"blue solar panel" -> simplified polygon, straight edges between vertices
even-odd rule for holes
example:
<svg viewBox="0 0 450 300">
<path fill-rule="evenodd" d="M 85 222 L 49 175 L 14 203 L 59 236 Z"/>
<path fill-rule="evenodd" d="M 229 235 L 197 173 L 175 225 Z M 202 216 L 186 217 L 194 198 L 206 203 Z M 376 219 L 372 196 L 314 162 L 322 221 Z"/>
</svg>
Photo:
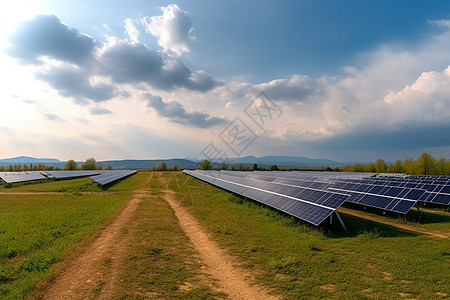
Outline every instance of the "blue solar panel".
<svg viewBox="0 0 450 300">
<path fill-rule="evenodd" d="M 322 191 L 294 185 L 300 181 L 280 180 L 280 178 L 272 176 L 261 176 L 261 174 L 224 171 L 226 172 L 218 172 L 210 171 L 206 172 L 198 171 L 186 171 L 182 171 L 187 174 L 255 201 L 259 202 L 313 224 L 318 226 L 335 211 L 339 206 L 343 204 L 348 196 L 334 192 L 328 191 Z M 324 184 L 314 185 L 318 188 Z M 288 182 L 288 184 L 282 182 Z"/>
<path fill-rule="evenodd" d="M 119 180 L 134 174 L 137 172 L 134 170 L 103 170 L 105 171 L 100 171 L 100 175 L 94 176 L 91 177 L 92 181 L 97 183 L 103 186 Z"/>
</svg>

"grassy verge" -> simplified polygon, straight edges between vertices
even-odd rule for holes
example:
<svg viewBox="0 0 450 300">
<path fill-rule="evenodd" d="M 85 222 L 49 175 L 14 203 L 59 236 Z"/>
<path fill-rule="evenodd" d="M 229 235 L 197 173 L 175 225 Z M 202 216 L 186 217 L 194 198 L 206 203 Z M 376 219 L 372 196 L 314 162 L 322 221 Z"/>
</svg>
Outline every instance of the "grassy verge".
<svg viewBox="0 0 450 300">
<path fill-rule="evenodd" d="M 51 181 L 34 185 L 18 185 L 6 190 L 13 192 L 30 192 L 30 194 L 22 195 L 0 195 L 0 299 L 15 299 L 22 298 L 35 287 L 37 283 L 48 277 L 50 268 L 56 263 L 68 255 L 74 246 L 93 234 L 128 200 L 131 194 L 129 185 L 133 187 L 140 184 L 143 178 L 149 177 L 144 174 L 134 177 L 127 178 L 127 183 L 117 183 L 114 188 L 123 192 L 111 192 L 107 189 L 103 190 L 92 184 L 89 178 L 59 181 Z M 31 192 L 58 192 L 55 194 L 35 195 Z M 99 193 L 79 193 L 86 191 L 94 191 Z"/>
<path fill-rule="evenodd" d="M 178 221 L 169 205 L 160 195 L 161 184 L 156 173 L 148 186 L 150 195 L 142 200 L 133 217 L 134 227 L 130 228 L 125 234 L 129 235 L 128 255 L 122 267 L 121 274 L 122 280 L 117 292 L 117 299 L 168 299 L 172 298 L 191 299 L 207 299 L 216 298 L 220 296 L 212 291 L 209 285 L 202 278 L 200 264 L 188 239 L 179 225 Z"/>
<path fill-rule="evenodd" d="M 302 298 L 309 299 L 329 298 L 348 299 L 393 299 L 402 297 L 428 299 L 444 298 L 450 296 L 450 253 L 447 240 L 402 231 L 394 227 L 350 216 L 342 216 L 349 230 L 345 232 L 336 225 L 327 229 L 314 228 L 264 207 L 237 197 L 180 173 L 164 173 L 170 181 L 170 186 L 177 194 L 179 199 L 212 235 L 216 241 L 239 259 L 244 267 L 253 269 L 260 284 L 271 287 L 288 299 Z M 448 229 L 449 223 L 434 225 L 444 230 Z"/>
</svg>

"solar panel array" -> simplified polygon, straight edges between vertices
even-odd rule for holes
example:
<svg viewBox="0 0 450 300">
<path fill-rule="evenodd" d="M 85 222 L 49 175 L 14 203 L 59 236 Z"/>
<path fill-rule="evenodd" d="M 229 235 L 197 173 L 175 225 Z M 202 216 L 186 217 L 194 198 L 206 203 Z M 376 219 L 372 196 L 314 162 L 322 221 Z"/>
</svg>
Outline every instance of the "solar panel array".
<svg viewBox="0 0 450 300">
<path fill-rule="evenodd" d="M 281 210 L 313 224 L 318 225 L 336 209 L 345 202 L 352 203 L 398 213 L 405 214 L 415 205 L 419 202 L 450 206 L 450 176 L 411 176 L 403 174 L 349 173 L 339 172 L 307 172 L 259 171 L 249 172 L 227 171 L 183 171 L 187 174 L 232 192 Z M 279 199 L 273 201 L 268 195 L 276 195 Z"/>
<path fill-rule="evenodd" d="M 336 192 L 323 190 L 322 188 L 304 187 L 276 182 L 275 178 L 268 176 L 256 176 L 253 178 L 246 173 L 239 172 L 199 171 L 190 171 L 186 170 L 182 172 L 197 178 L 216 186 L 279 210 L 315 225 L 319 225 L 333 213 L 337 208 L 343 204 L 348 197 L 348 195 Z"/>
<path fill-rule="evenodd" d="M 91 177 L 93 181 L 101 185 L 106 185 L 119 180 L 128 176 L 135 174 L 137 172 L 134 170 L 104 170 L 106 171 L 101 171 L 101 174 L 96 176 Z"/>
<path fill-rule="evenodd" d="M 32 181 L 41 180 L 49 178 L 63 179 L 83 177 L 90 176 L 93 181 L 101 185 L 106 185 L 113 182 L 136 173 L 136 170 L 79 170 L 75 171 L 38 171 L 16 172 L 4 172 L 0 173 L 0 179 L 7 183 L 15 183 Z"/>
<path fill-rule="evenodd" d="M 37 180 L 46 179 L 46 177 L 39 172 L 37 171 L 29 171 L 25 172 L 4 172 L 0 173 L 0 179 L 1 179 L 7 183 L 16 183 L 20 182 L 33 181 Z"/>
</svg>

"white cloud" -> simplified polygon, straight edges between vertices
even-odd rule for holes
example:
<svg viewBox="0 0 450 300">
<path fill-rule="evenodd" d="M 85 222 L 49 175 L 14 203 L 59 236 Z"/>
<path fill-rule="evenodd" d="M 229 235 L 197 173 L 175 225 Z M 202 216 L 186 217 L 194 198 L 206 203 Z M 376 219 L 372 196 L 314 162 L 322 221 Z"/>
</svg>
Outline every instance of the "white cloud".
<svg viewBox="0 0 450 300">
<path fill-rule="evenodd" d="M 146 26 L 146 30 L 153 35 L 159 38 L 158 42 L 160 46 L 179 55 L 180 55 L 184 52 L 190 52 L 191 46 L 195 38 L 196 37 L 191 36 L 191 32 L 193 28 L 193 22 L 186 12 L 182 10 L 175 4 L 171 4 L 166 7 L 161 8 L 163 14 L 159 16 L 154 16 L 149 19 L 148 17 L 142 19 L 143 24 Z"/>
<path fill-rule="evenodd" d="M 128 18 L 124 21 L 125 25 L 125 31 L 129 37 L 131 42 L 134 43 L 138 43 L 139 41 L 139 37 L 140 33 L 138 29 L 134 26 L 134 22 L 132 19 Z"/>
</svg>

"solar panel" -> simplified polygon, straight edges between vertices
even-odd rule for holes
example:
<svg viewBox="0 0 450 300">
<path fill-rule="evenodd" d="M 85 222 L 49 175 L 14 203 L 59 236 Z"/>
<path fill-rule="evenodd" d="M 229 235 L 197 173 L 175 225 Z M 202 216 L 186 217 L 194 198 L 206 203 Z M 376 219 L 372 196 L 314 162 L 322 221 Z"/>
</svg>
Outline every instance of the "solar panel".
<svg viewBox="0 0 450 300">
<path fill-rule="evenodd" d="M 95 182 L 103 186 L 119 180 L 134 174 L 137 172 L 134 170 L 101 170 L 103 171 L 99 171 L 100 175 L 92 176 L 91 179 Z"/>
<path fill-rule="evenodd" d="M 315 225 L 319 225 L 333 213 L 339 206 L 343 204 L 348 196 L 340 193 L 328 191 L 323 191 L 311 188 L 284 184 L 279 182 L 274 182 L 274 176 L 261 176 L 258 174 L 244 173 L 240 172 L 194 171 L 185 170 L 184 173 L 234 193 L 261 203 L 291 215 Z"/>
<path fill-rule="evenodd" d="M 76 170 L 74 171 L 39 171 L 17 172 L 4 172 L 0 173 L 0 178 L 7 183 L 14 183 L 32 181 L 45 179 L 49 178 L 62 179 L 74 178 L 90 176 L 93 180 L 95 182 L 101 185 L 105 185 L 123 178 L 136 173 L 136 170 Z"/>
<path fill-rule="evenodd" d="M 35 171 L 28 171 L 26 172 L 6 172 L 0 173 L 0 178 L 7 183 L 14 183 L 32 181 L 44 179 L 46 179 L 47 178 L 40 173 Z"/>
<path fill-rule="evenodd" d="M 100 174 L 101 170 L 72 170 L 70 171 L 47 171 L 45 172 L 49 178 L 63 179 L 72 178 L 83 177 L 90 176 L 98 174 Z"/>
<path fill-rule="evenodd" d="M 344 197 L 344 201 L 374 208 L 405 214 L 418 202 L 425 203 L 431 203 L 446 206 L 450 205 L 450 176 L 423 176 L 399 174 L 391 174 L 328 172 L 271 171 L 239 172 L 233 171 L 207 172 L 210 178 L 205 177 L 205 173 L 197 171 L 187 171 L 185 173 L 203 180 L 245 197 L 255 200 L 284 211 L 288 209 L 290 214 L 312 223 L 306 212 L 302 215 L 295 206 L 286 204 L 280 207 L 283 198 L 285 203 L 291 203 L 289 199 L 294 198 L 303 203 L 308 203 L 312 205 L 322 205 L 328 208 L 334 209 L 342 205 L 343 201 L 339 197 Z M 269 193 L 282 195 L 274 202 L 260 193 L 252 193 L 252 189 L 261 189 Z M 221 178 L 233 183 L 224 184 L 220 182 Z M 248 188 L 237 188 L 236 183 L 246 186 Z M 327 193 L 334 192 L 333 197 L 329 197 Z M 321 220 L 318 216 L 315 221 Z"/>
</svg>

